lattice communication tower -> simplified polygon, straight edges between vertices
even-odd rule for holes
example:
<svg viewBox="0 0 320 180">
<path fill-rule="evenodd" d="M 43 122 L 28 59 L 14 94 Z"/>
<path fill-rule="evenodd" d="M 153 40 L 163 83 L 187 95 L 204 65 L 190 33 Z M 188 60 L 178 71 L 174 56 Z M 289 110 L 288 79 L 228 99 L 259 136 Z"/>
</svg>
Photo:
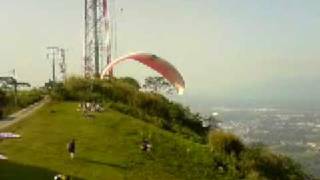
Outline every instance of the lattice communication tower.
<svg viewBox="0 0 320 180">
<path fill-rule="evenodd" d="M 111 34 L 109 5 L 108 0 L 85 0 L 85 26 L 84 49 L 84 71 L 85 77 L 90 78 L 95 76 L 98 77 L 103 68 L 111 62 Z M 108 75 L 112 76 L 112 70 Z"/>
</svg>

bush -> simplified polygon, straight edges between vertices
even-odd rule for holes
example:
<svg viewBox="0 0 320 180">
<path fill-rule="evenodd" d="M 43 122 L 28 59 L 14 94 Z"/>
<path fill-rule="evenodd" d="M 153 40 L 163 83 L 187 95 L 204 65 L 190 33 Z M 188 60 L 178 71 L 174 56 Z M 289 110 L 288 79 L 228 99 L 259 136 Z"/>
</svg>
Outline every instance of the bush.
<svg viewBox="0 0 320 180">
<path fill-rule="evenodd" d="M 32 89 L 34 90 L 24 91 L 19 91 L 17 95 L 17 104 L 15 104 L 15 93 L 11 91 L 1 92 L 0 93 L 0 111 L 2 112 L 2 116 L 4 116 L 8 115 L 12 113 L 28 106 L 42 99 L 44 97 L 43 96 L 42 92 L 36 89 Z"/>
<path fill-rule="evenodd" d="M 310 177 L 305 174 L 301 168 L 301 166 L 292 161 L 290 158 L 267 151 L 265 148 L 253 148 L 248 150 L 242 154 L 241 159 L 241 171 L 250 170 L 252 171 L 246 175 L 249 176 L 264 177 L 267 179 L 291 180 L 310 179 Z"/>
<path fill-rule="evenodd" d="M 126 105 L 121 103 L 111 103 L 109 106 L 109 108 L 111 108 L 120 112 L 124 114 L 132 116 L 137 118 L 141 118 L 143 116 L 141 111 L 139 109 L 132 107 Z"/>
<path fill-rule="evenodd" d="M 138 81 L 133 78 L 129 77 L 125 77 L 123 78 L 118 79 L 120 80 L 120 81 L 130 85 L 136 89 L 137 89 L 137 90 L 141 88 L 141 87 Z"/>
<path fill-rule="evenodd" d="M 209 134 L 209 146 L 211 150 L 211 151 L 215 151 L 231 155 L 232 154 L 236 155 L 238 157 L 243 150 L 244 152 L 245 147 L 243 143 L 241 142 L 239 138 L 234 135 L 230 133 L 228 133 L 218 130 L 214 131 L 211 131 Z"/>
<path fill-rule="evenodd" d="M 39 91 L 35 89 L 28 91 L 22 91 L 18 93 L 18 107 L 23 108 L 29 106 L 29 105 L 39 101 L 42 99 L 42 93 Z"/>
</svg>

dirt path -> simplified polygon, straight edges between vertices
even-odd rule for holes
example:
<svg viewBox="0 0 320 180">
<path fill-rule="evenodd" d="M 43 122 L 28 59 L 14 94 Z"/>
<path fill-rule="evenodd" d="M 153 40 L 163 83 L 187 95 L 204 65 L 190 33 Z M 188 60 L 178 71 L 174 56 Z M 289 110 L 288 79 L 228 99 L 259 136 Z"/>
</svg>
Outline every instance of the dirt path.
<svg viewBox="0 0 320 180">
<path fill-rule="evenodd" d="M 2 130 L 18 122 L 19 122 L 36 111 L 37 110 L 44 106 L 45 104 L 49 102 L 49 98 L 47 97 L 44 98 L 44 99 L 39 102 L 36 103 L 29 106 L 28 107 L 21 110 L 15 113 L 4 119 L 0 120 L 0 130 Z"/>
</svg>

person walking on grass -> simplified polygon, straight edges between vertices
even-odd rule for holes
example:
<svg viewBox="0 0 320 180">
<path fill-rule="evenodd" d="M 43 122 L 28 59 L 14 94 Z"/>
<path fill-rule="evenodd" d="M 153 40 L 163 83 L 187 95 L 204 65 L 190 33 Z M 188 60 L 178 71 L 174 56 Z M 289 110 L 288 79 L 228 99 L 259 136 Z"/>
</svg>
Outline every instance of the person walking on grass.
<svg viewBox="0 0 320 180">
<path fill-rule="evenodd" d="M 75 143 L 75 139 L 72 139 L 70 143 L 68 145 L 68 151 L 70 155 L 70 158 L 73 159 L 74 159 L 75 153 L 76 144 Z"/>
</svg>

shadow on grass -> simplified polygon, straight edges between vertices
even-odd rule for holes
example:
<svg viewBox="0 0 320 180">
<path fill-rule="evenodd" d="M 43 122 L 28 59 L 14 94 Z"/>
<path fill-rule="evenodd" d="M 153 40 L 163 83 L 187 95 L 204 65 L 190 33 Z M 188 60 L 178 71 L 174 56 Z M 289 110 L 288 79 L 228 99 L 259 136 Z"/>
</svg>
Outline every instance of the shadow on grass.
<svg viewBox="0 0 320 180">
<path fill-rule="evenodd" d="M 108 166 L 114 168 L 123 169 L 121 170 L 126 170 L 129 168 L 125 165 L 117 164 L 113 163 L 105 162 L 98 161 L 85 158 L 80 158 L 78 159 L 84 162 L 98 165 Z"/>
<path fill-rule="evenodd" d="M 44 168 L 36 167 L 25 165 L 18 164 L 8 161 L 0 161 L 0 179 L 3 180 L 22 180 L 26 179 L 39 180 L 53 179 L 55 175 L 59 174 L 59 172 L 52 171 Z M 79 178 L 73 177 L 70 179 L 75 180 L 82 180 Z"/>
</svg>

